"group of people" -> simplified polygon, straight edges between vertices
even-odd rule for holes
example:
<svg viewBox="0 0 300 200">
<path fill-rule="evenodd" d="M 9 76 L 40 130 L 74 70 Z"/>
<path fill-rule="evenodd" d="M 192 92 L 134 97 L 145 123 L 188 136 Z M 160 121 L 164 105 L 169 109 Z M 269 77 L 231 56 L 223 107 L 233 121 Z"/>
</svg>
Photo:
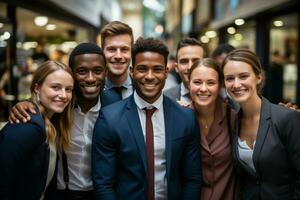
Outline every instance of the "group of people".
<svg viewBox="0 0 300 200">
<path fill-rule="evenodd" d="M 300 113 L 295 110 L 272 104 L 261 95 L 264 79 L 264 74 L 258 58 L 253 52 L 245 49 L 231 49 L 220 61 L 214 58 L 208 58 L 202 45 L 198 40 L 190 38 L 182 39 L 177 46 L 175 68 L 183 82 L 179 85 L 162 92 L 168 75 L 167 65 L 169 50 L 161 40 L 150 38 L 139 38 L 134 42 L 131 28 L 125 23 L 115 21 L 106 25 L 101 31 L 102 48 L 92 43 L 80 43 L 69 55 L 69 67 L 54 61 L 46 61 L 36 70 L 31 86 L 32 99 L 17 104 L 11 111 L 8 124 L 0 131 L 0 199 L 70 199 L 74 200 L 97 199 L 128 199 L 132 200 L 193 199 L 215 200 L 220 199 L 300 199 L 300 137 L 296 126 L 300 121 Z"/>
</svg>

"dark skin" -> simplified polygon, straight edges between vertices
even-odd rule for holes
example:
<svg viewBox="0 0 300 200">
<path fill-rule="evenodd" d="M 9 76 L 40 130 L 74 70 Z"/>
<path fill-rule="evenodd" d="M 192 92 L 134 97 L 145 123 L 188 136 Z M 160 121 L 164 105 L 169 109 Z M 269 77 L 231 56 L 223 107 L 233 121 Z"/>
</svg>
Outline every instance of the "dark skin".
<svg viewBox="0 0 300 200">
<path fill-rule="evenodd" d="M 82 112 L 85 113 L 89 111 L 93 106 L 97 104 L 99 96 L 103 89 L 106 73 L 105 60 L 103 56 L 98 54 L 83 54 L 75 56 L 75 64 L 73 73 L 74 79 L 74 89 L 76 96 L 77 103 L 80 107 Z M 32 103 L 27 101 L 23 101 L 15 105 L 11 110 L 9 114 L 9 123 L 18 123 L 22 122 L 24 123 L 30 120 L 30 116 L 29 113 L 36 114 L 35 107 Z"/>
</svg>

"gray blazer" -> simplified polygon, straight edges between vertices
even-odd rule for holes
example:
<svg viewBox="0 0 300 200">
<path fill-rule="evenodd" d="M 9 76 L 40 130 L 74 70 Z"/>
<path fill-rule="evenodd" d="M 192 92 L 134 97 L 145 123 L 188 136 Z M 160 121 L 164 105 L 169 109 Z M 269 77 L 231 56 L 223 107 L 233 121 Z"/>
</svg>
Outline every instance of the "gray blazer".
<svg viewBox="0 0 300 200">
<path fill-rule="evenodd" d="M 233 139 L 234 155 L 241 169 L 241 191 L 243 199 L 250 200 L 262 199 L 285 200 L 300 199 L 300 131 L 299 127 L 300 119 L 300 113 L 284 107 L 270 103 L 267 99 L 262 98 L 262 104 L 258 132 L 253 154 L 253 160 L 256 172 L 249 167 L 240 159 L 238 151 L 238 138 L 242 111 L 240 111 L 236 122 L 235 133 Z"/>
</svg>

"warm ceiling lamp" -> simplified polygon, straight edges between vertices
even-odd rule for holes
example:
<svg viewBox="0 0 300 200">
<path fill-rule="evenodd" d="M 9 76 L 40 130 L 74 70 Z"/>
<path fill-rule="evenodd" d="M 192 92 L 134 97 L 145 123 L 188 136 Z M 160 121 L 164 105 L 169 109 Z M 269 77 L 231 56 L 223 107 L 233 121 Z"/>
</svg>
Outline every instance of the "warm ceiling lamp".
<svg viewBox="0 0 300 200">
<path fill-rule="evenodd" d="M 45 26 L 48 22 L 48 17 L 44 16 L 36 16 L 34 19 L 34 23 L 38 26 Z"/>
</svg>

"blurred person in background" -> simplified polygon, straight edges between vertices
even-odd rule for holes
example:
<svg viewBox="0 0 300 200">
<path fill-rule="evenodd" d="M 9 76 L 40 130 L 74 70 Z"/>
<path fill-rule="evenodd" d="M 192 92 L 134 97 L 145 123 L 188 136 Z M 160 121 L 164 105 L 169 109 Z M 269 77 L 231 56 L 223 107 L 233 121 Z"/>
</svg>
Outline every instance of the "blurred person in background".
<svg viewBox="0 0 300 200">
<path fill-rule="evenodd" d="M 229 44 L 224 43 L 226 44 L 221 44 L 212 52 L 211 57 L 219 64 L 219 68 L 222 64 L 222 63 L 227 55 L 232 51 L 236 49 L 231 45 Z M 220 89 L 220 94 L 219 94 L 233 109 L 237 110 L 239 109 L 239 105 L 231 99 L 226 90 L 223 85 Z"/>
<path fill-rule="evenodd" d="M 71 69 L 63 64 L 58 62 L 49 61 L 44 63 L 38 68 L 34 74 L 31 86 L 31 100 L 35 105 L 34 109 L 37 114 L 31 116 L 29 123 L 15 124 L 6 124 L 0 133 L 0 200 L 17 199 L 43 199 L 43 196 L 51 195 L 56 185 L 56 151 L 57 147 L 67 149 L 69 144 L 70 132 L 72 119 L 71 115 L 72 105 L 71 101 L 72 97 L 73 81 Z"/>
<path fill-rule="evenodd" d="M 300 137 L 298 129 L 300 120 L 300 113 L 290 109 L 280 106 L 271 103 L 261 95 L 261 91 L 264 81 L 264 75 L 263 70 L 257 55 L 250 51 L 245 49 L 238 49 L 231 52 L 225 59 L 222 65 L 226 89 L 230 95 L 240 106 L 238 116 L 234 127 L 235 131 L 233 135 L 233 144 L 234 156 L 240 168 L 241 188 L 242 199 L 256 200 L 263 199 L 300 199 Z"/>
<path fill-rule="evenodd" d="M 221 44 L 215 49 L 214 50 L 211 55 L 211 57 L 217 61 L 219 65 L 221 65 L 226 56 L 232 51 L 236 49 L 231 45 L 226 43 L 223 44 Z"/>
<path fill-rule="evenodd" d="M 174 100 L 178 101 L 182 104 L 186 105 L 191 103 L 191 101 L 189 91 L 189 80 L 188 78 L 189 70 L 193 63 L 194 62 L 203 58 L 205 54 L 204 48 L 202 44 L 197 40 L 193 38 L 184 38 L 178 43 L 176 51 L 176 57 L 177 61 L 175 67 L 176 71 L 179 75 L 181 79 L 181 84 L 169 89 L 164 91 L 164 94 Z"/>
<path fill-rule="evenodd" d="M 201 149 L 202 170 L 203 178 L 203 183 L 201 193 L 201 200 L 216 200 L 225 199 L 232 200 L 239 199 L 239 190 L 237 180 L 237 171 L 233 157 L 231 144 L 232 136 L 231 121 L 234 117 L 236 113 L 219 95 L 219 93 L 223 83 L 223 75 L 219 65 L 213 58 L 205 58 L 200 61 L 196 61 L 191 67 L 189 73 L 189 85 L 192 102 L 190 106 L 195 112 L 199 123 L 201 140 L 200 139 Z"/>
<path fill-rule="evenodd" d="M 181 80 L 178 74 L 175 69 L 176 64 L 176 60 L 175 56 L 172 55 L 170 56 L 169 57 L 167 66 L 168 70 L 168 77 L 167 77 L 165 85 L 163 90 L 167 90 L 174 87 L 178 86 L 180 84 Z"/>
</svg>

